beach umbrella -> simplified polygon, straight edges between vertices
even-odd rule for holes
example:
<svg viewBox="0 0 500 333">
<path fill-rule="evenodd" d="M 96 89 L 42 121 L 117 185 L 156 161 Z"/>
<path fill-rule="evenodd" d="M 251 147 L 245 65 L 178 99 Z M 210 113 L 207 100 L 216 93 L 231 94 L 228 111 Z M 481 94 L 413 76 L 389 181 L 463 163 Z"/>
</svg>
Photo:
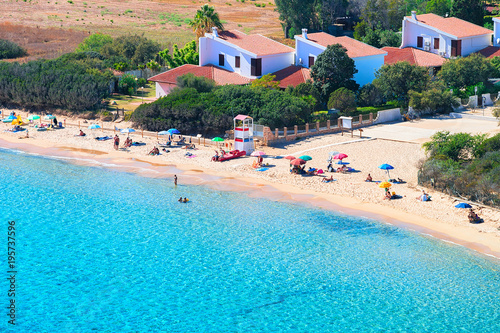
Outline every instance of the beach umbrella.
<svg viewBox="0 0 500 333">
<path fill-rule="evenodd" d="M 171 133 L 167 131 L 161 131 L 157 134 L 160 135 L 171 135 Z"/>
<path fill-rule="evenodd" d="M 31 121 L 35 120 L 40 119 L 40 116 L 36 115 L 30 115 L 28 118 L 28 120 L 32 120 Z"/>
<path fill-rule="evenodd" d="M 255 151 L 251 153 L 251 156 L 257 157 L 266 155 L 265 152 L 261 151 Z"/>
<path fill-rule="evenodd" d="M 454 206 L 457 208 L 472 208 L 472 206 L 470 204 L 466 203 L 460 203 Z"/>
<path fill-rule="evenodd" d="M 339 154 L 339 152 L 337 151 L 331 151 L 330 153 L 329 151 L 329 156 L 333 156 Z"/>
<path fill-rule="evenodd" d="M 97 129 L 101 128 L 101 126 L 97 124 L 93 124 L 89 126 L 88 129 Z"/>
<path fill-rule="evenodd" d="M 307 162 L 299 158 L 293 160 L 289 163 L 292 165 L 297 166 L 302 165 L 306 163 Z"/>
<path fill-rule="evenodd" d="M 16 119 L 17 119 L 17 117 L 12 115 L 9 115 L 7 118 L 3 119 L 3 122 L 11 122 Z"/>
<path fill-rule="evenodd" d="M 119 132 L 124 133 L 130 133 L 135 132 L 135 130 L 131 128 L 125 128 L 127 129 L 123 129 Z"/>
<path fill-rule="evenodd" d="M 308 161 L 312 160 L 312 157 L 311 157 L 307 155 L 302 155 L 304 156 L 300 156 L 299 159 L 301 159 L 305 161 Z"/>
<path fill-rule="evenodd" d="M 296 157 L 289 155 L 290 156 L 286 156 L 285 159 L 292 160 L 296 159 Z"/>
<path fill-rule="evenodd" d="M 178 130 L 174 128 L 172 128 L 167 131 L 170 132 L 172 134 L 178 134 L 182 133 Z"/>
<path fill-rule="evenodd" d="M 394 167 L 388 164 L 383 164 L 378 167 L 378 168 L 384 170 L 386 170 L 389 178 L 390 178 L 389 170 L 394 169 Z"/>
<path fill-rule="evenodd" d="M 392 184 L 388 182 L 384 181 L 385 182 L 381 182 L 379 185 L 380 188 L 388 188 L 392 186 Z"/>
<path fill-rule="evenodd" d="M 348 157 L 349 156 L 343 153 L 340 153 L 335 155 L 334 154 L 333 159 L 336 159 L 343 160 L 343 159 Z"/>
<path fill-rule="evenodd" d="M 215 137 L 210 141 L 219 142 L 223 142 L 224 140 L 224 139 L 219 137 Z"/>
<path fill-rule="evenodd" d="M 52 120 L 56 118 L 55 116 L 51 115 L 47 115 L 42 119 L 47 120 Z"/>
</svg>

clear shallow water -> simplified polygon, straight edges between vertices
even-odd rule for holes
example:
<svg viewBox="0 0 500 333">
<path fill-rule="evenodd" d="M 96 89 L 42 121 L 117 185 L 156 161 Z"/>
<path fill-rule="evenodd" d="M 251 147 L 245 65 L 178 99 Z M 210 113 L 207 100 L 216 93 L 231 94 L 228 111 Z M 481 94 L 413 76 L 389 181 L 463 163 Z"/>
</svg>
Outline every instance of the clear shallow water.
<svg viewBox="0 0 500 333">
<path fill-rule="evenodd" d="M 0 185 L 2 196 L 0 204 L 0 235 L 6 235 L 7 220 L 15 219 L 17 230 L 17 332 L 361 332 L 413 331 L 418 332 L 500 332 L 500 265 L 498 261 L 466 249 L 363 218 L 340 215 L 330 211 L 254 198 L 239 193 L 219 192 L 198 186 L 172 186 L 171 179 L 144 178 L 135 174 L 70 164 L 60 161 L 0 150 Z M 0 279 L 2 309 L 8 301 L 6 279 Z M 192 203 L 180 204 L 175 200 L 182 195 L 191 199 Z M 0 330 L 8 328 L 6 316 L 2 315 Z M 3 272 L 8 270 L 2 257 Z"/>
</svg>

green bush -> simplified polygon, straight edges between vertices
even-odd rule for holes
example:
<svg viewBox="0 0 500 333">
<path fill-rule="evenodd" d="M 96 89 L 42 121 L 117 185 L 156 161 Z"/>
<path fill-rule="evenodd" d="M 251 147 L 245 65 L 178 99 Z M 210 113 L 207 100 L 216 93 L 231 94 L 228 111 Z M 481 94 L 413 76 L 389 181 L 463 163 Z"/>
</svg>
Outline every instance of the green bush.
<svg viewBox="0 0 500 333">
<path fill-rule="evenodd" d="M 253 117 L 255 123 L 266 125 L 272 128 L 304 124 L 310 119 L 312 108 L 310 104 L 301 97 L 296 97 L 282 91 L 263 88 L 254 88 L 247 86 L 226 85 L 217 87 L 210 92 L 199 92 L 193 88 L 175 89 L 168 95 L 148 104 L 143 104 L 136 109 L 132 117 L 136 125 L 148 130 L 158 131 L 174 127 L 185 133 L 219 134 L 224 131 L 232 128 L 232 119 L 238 114 L 245 114 Z"/>
<path fill-rule="evenodd" d="M 1 39 L 0 40 L 0 59 L 12 59 L 20 57 L 27 55 L 27 54 L 26 50 L 15 43 L 7 40 Z"/>
<path fill-rule="evenodd" d="M 121 93 L 131 96 L 136 93 L 137 89 L 137 81 L 135 76 L 130 74 L 123 74 L 119 81 L 118 86 L 120 90 Z"/>
<path fill-rule="evenodd" d="M 94 110 L 109 92 L 109 85 L 112 74 L 107 71 L 103 71 L 90 67 L 87 63 L 67 57 L 62 57 L 55 60 L 41 60 L 29 62 L 24 64 L 0 62 L 0 103 L 9 103 L 24 107 L 62 108 L 74 111 Z"/>
</svg>

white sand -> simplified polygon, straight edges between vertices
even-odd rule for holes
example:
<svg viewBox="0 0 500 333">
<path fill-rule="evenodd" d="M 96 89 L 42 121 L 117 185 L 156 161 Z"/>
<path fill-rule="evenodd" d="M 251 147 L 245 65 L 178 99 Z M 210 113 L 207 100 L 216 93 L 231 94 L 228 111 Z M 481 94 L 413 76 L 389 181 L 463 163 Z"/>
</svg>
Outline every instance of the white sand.
<svg viewBox="0 0 500 333">
<path fill-rule="evenodd" d="M 347 154 L 350 166 L 361 172 L 347 174 L 333 173 L 334 183 L 321 183 L 322 176 L 308 176 L 290 175 L 289 170 L 289 161 L 285 159 L 264 158 L 264 163 L 269 163 L 269 170 L 262 172 L 255 171 L 251 166 L 255 157 L 245 157 L 223 162 L 211 162 L 211 157 L 214 153 L 214 146 L 203 147 L 194 141 L 198 149 L 191 152 L 197 157 L 185 158 L 186 149 L 172 148 L 170 153 L 163 153 L 159 156 L 148 156 L 147 154 L 156 142 L 156 138 L 142 137 L 137 133 L 131 134 L 132 140 L 146 142 L 146 146 L 132 147 L 126 150 L 113 151 L 113 140 L 101 142 L 95 140 L 94 136 L 114 135 L 113 133 L 86 129 L 90 122 L 85 124 L 86 137 L 77 137 L 78 128 L 69 126 L 64 129 L 40 132 L 30 128 L 30 139 L 18 139 L 26 132 L 12 133 L 3 131 L 11 125 L 4 124 L 0 125 L 0 138 L 18 146 L 29 145 L 67 149 L 79 148 L 76 153 L 94 158 L 112 158 L 117 161 L 133 158 L 157 164 L 174 165 L 185 171 L 186 176 L 201 171 L 223 177 L 219 182 L 223 183 L 224 178 L 235 178 L 253 183 L 270 185 L 287 194 L 289 198 L 294 198 L 294 194 L 310 194 L 313 199 L 308 200 L 313 204 L 328 208 L 331 202 L 349 209 L 374 213 L 391 222 L 399 221 L 409 224 L 420 231 L 433 234 L 438 237 L 451 240 L 482 252 L 500 257 L 500 211 L 476 206 L 476 212 L 486 221 L 481 224 L 469 224 L 467 217 L 467 210 L 453 207 L 460 201 L 430 189 L 425 189 L 432 197 L 432 202 L 421 202 L 415 199 L 423 190 L 417 186 L 417 164 L 425 155 L 421 147 L 422 138 L 412 138 L 409 143 L 369 137 L 364 139 L 336 134 L 310 138 L 289 144 L 280 148 L 256 147 L 270 156 L 309 155 L 313 159 L 306 165 L 325 170 L 329 151 L 337 151 Z M 383 199 L 384 190 L 375 183 L 368 183 L 364 181 L 369 172 L 375 180 L 387 180 L 387 174 L 377 167 L 385 162 L 391 164 L 395 169 L 390 171 L 391 178 L 403 178 L 407 183 L 394 185 L 390 189 L 403 197 L 400 199 L 388 201 Z M 373 127 L 365 129 L 364 136 L 377 131 L 391 131 L 390 126 L 402 126 L 398 124 Z M 413 125 L 421 128 L 432 127 L 433 120 L 424 120 Z M 105 124 L 106 128 L 118 127 L 123 128 L 130 124 L 111 124 Z M 126 138 L 126 134 L 120 134 L 121 145 Z M 410 122 L 408 125 L 408 134 L 412 130 Z M 179 174 L 179 181 L 183 183 L 183 176 Z M 444 128 L 440 122 L 437 129 Z M 68 119 L 68 124 L 77 121 Z M 58 117 L 61 122 L 65 117 Z M 487 129 L 494 133 L 495 129 Z"/>
</svg>

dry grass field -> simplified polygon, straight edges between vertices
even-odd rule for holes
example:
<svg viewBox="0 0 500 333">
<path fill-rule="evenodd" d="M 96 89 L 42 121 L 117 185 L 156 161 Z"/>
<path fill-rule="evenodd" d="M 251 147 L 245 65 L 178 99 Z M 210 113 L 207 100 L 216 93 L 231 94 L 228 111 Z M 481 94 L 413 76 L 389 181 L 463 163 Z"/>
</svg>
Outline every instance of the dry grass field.
<svg viewBox="0 0 500 333">
<path fill-rule="evenodd" d="M 166 48 L 176 43 L 180 46 L 193 39 L 194 35 L 187 23 L 201 6 L 206 3 L 215 7 L 226 29 L 235 29 L 248 33 L 257 33 L 272 37 L 282 37 L 283 35 L 274 1 L 226 0 L 197 1 L 177 0 L 90 0 L 86 1 L 74 0 L 1 0 L 0 5 L 0 38 L 11 40 L 26 48 L 30 56 L 24 60 L 43 57 L 52 58 L 71 51 L 90 33 L 100 32 L 116 36 L 127 34 L 141 34 L 158 42 Z"/>
</svg>

